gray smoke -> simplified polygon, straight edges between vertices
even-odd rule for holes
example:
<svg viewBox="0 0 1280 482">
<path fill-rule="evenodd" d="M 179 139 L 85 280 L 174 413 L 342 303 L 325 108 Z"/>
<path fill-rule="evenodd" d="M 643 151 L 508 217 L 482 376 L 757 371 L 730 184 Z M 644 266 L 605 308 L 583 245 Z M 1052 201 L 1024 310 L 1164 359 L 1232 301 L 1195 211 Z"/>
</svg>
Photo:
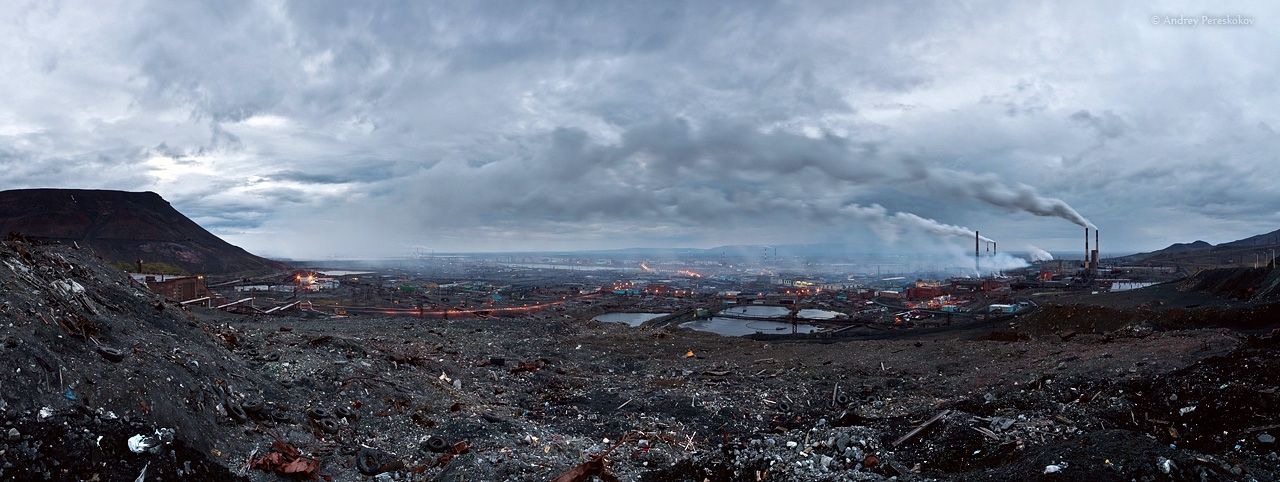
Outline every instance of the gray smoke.
<svg viewBox="0 0 1280 482">
<path fill-rule="evenodd" d="M 1097 228 L 1063 200 L 1041 196 L 1033 187 L 1020 183 L 1010 187 L 991 174 L 979 174 L 942 168 L 929 168 L 914 162 L 905 163 L 913 176 L 909 182 L 924 183 L 927 192 L 938 193 L 953 197 L 979 200 L 988 204 L 1010 210 L 1024 212 L 1039 216 L 1063 218 L 1082 227 Z"/>
<path fill-rule="evenodd" d="M 869 225 L 873 231 L 888 239 L 893 240 L 902 230 L 912 230 L 927 233 L 940 238 L 946 238 L 959 237 L 973 240 L 976 231 L 960 226 L 946 224 L 910 213 L 900 212 L 889 214 L 885 208 L 877 204 L 862 206 L 854 204 L 845 207 L 842 211 Z M 984 236 L 978 236 L 982 242 L 995 242 Z"/>
</svg>

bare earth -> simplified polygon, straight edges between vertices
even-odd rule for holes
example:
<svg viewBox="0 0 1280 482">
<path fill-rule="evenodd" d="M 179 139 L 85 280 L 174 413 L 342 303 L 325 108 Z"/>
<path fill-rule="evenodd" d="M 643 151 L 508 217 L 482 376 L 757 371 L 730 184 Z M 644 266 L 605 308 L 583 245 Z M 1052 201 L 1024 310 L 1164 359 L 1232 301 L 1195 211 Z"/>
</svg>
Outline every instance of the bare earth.
<svg viewBox="0 0 1280 482">
<path fill-rule="evenodd" d="M 244 317 L 160 300 L 82 250 L 9 239 L 0 251 L 2 371 L 0 478 L 19 480 L 133 480 L 146 468 L 146 480 L 308 479 L 341 480 L 780 480 L 1277 480 L 1274 435 L 1280 435 L 1278 343 L 1262 327 L 1177 329 L 1124 311 L 1102 321 L 1087 307 L 1065 304 L 990 327 L 914 333 L 891 330 L 880 339 L 762 342 L 679 329 L 640 328 L 589 321 L 588 313 L 510 318 L 431 319 L 298 313 L 279 317 Z M 174 440 L 138 454 L 128 449 L 128 438 L 174 428 Z M 98 352 L 99 346 L 124 350 L 118 363 Z"/>
</svg>

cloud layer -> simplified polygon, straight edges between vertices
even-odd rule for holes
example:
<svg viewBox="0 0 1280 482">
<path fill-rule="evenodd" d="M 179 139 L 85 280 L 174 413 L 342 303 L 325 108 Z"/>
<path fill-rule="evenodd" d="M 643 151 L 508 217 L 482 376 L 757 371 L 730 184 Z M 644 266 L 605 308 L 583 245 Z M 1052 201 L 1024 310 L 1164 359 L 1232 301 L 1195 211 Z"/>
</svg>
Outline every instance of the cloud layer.
<svg viewBox="0 0 1280 482">
<path fill-rule="evenodd" d="M 446 251 L 850 241 L 864 240 L 887 249 L 910 233 L 963 245 L 960 232 L 975 228 L 1009 246 L 1033 244 L 1054 251 L 1078 252 L 1078 225 L 1099 225 L 1105 249 L 1141 250 L 1194 239 L 1225 241 L 1276 229 L 1278 187 L 1268 177 L 1280 148 L 1274 84 L 1278 33 L 1270 22 L 1280 10 L 1265 4 L 1216 5 L 1211 13 L 1199 4 L 927 4 L 676 2 L 583 3 L 287 2 L 118 4 L 29 2 L 9 5 L 0 36 L 0 171 L 0 188 L 67 187 L 156 191 L 207 228 L 252 251 L 286 257 L 405 253 L 420 245 Z M 1151 24 L 1151 16 L 1218 14 L 1256 17 L 1254 26 L 1188 28 Z"/>
</svg>

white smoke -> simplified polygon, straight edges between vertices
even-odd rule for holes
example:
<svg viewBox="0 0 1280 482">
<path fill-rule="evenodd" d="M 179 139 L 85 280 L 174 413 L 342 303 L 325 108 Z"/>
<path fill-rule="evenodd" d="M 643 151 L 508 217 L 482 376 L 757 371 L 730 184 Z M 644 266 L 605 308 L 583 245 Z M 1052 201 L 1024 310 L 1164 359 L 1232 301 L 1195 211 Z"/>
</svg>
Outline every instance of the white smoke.
<svg viewBox="0 0 1280 482">
<path fill-rule="evenodd" d="M 985 175 L 940 168 L 928 168 L 913 162 L 906 163 L 913 174 L 913 180 L 927 185 L 926 192 L 939 193 L 955 197 L 976 199 L 994 206 L 1016 211 L 1026 212 L 1037 216 L 1058 217 L 1087 228 L 1096 229 L 1094 225 L 1061 199 L 1040 196 L 1033 187 L 1020 183 L 1011 187 L 1000 181 L 998 177 L 989 174 Z"/>
<path fill-rule="evenodd" d="M 982 272 L 980 275 L 985 274 L 991 274 L 1006 270 L 1022 268 L 1029 266 L 1029 263 L 1024 259 L 1005 253 L 997 253 L 990 256 L 982 256 L 979 265 Z M 973 261 L 969 260 L 970 264 Z"/>
<path fill-rule="evenodd" d="M 1044 261 L 1049 261 L 1054 259 L 1052 255 L 1048 252 L 1035 246 L 1028 245 L 1027 248 L 1030 255 L 1031 261 L 1035 262 Z"/>
<path fill-rule="evenodd" d="M 877 204 L 866 206 L 852 204 L 840 210 L 868 224 L 872 230 L 886 239 L 892 241 L 904 230 L 918 231 L 930 234 L 940 238 L 947 238 L 958 237 L 972 239 L 977 233 L 973 230 L 960 226 L 946 224 L 910 213 L 900 212 L 889 214 L 885 208 Z M 995 242 L 984 236 L 978 236 L 982 242 Z"/>
</svg>

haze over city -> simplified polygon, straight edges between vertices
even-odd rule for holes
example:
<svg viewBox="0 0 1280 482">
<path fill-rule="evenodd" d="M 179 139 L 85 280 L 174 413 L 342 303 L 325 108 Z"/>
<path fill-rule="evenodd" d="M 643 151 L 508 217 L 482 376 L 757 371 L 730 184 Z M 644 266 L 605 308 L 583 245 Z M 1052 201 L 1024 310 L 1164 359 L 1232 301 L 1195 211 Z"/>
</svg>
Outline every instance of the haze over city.
<svg viewBox="0 0 1280 482">
<path fill-rule="evenodd" d="M 869 252 L 921 247 L 958 254 L 972 248 L 972 229 L 1014 251 L 1080 252 L 1081 225 L 1101 228 L 1104 254 L 1132 253 L 1200 239 L 1216 244 L 1273 230 L 1280 220 L 1271 175 L 1280 142 L 1275 83 L 1277 7 L 1262 3 L 943 3 L 889 4 L 830 2 L 353 3 L 349 2 L 147 3 L 6 2 L 0 60 L 0 189 L 49 187 L 154 191 L 210 231 L 259 255 L 287 258 L 402 255 L 417 252 L 529 251 L 841 242 Z"/>
</svg>

